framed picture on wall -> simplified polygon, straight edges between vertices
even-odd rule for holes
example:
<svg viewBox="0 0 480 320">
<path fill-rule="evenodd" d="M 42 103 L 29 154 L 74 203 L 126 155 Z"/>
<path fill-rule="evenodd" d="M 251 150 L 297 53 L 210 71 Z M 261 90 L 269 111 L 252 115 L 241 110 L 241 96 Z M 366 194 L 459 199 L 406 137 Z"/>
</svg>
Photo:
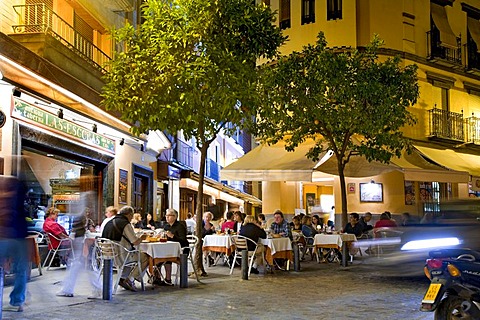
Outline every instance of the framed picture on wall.
<svg viewBox="0 0 480 320">
<path fill-rule="evenodd" d="M 316 195 L 315 193 L 306 193 L 306 198 L 307 206 L 311 207 L 315 205 L 315 201 Z"/>
<path fill-rule="evenodd" d="M 347 192 L 350 193 L 355 193 L 355 183 L 348 183 L 347 186 Z"/>
<path fill-rule="evenodd" d="M 122 204 L 126 204 L 127 202 L 128 182 L 128 172 L 127 170 L 119 169 L 119 203 Z"/>
<path fill-rule="evenodd" d="M 363 202 L 383 202 L 383 184 L 381 183 L 376 183 L 373 182 L 369 183 L 361 183 L 359 184 L 360 194 L 360 201 Z"/>
</svg>

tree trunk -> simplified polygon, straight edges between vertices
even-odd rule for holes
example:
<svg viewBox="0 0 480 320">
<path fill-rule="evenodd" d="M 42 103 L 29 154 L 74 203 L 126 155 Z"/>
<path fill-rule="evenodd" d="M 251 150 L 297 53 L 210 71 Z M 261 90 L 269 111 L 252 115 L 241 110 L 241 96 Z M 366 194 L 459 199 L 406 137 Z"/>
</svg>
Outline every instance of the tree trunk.
<svg viewBox="0 0 480 320">
<path fill-rule="evenodd" d="M 203 208 L 203 190 L 204 186 L 205 166 L 208 148 L 208 144 L 202 143 L 200 151 L 201 152 L 199 174 L 198 188 L 196 206 L 196 234 L 199 239 L 196 245 L 195 254 L 194 260 L 196 265 L 197 270 L 201 271 L 201 275 L 206 276 L 207 274 L 205 270 L 203 265 L 202 236 Z"/>
<path fill-rule="evenodd" d="M 338 171 L 340 183 L 341 195 L 342 213 L 341 218 L 341 222 L 342 230 L 348 222 L 347 215 L 348 210 L 346 186 L 344 172 L 345 165 L 343 164 L 341 160 L 337 160 L 338 167 Z"/>
</svg>

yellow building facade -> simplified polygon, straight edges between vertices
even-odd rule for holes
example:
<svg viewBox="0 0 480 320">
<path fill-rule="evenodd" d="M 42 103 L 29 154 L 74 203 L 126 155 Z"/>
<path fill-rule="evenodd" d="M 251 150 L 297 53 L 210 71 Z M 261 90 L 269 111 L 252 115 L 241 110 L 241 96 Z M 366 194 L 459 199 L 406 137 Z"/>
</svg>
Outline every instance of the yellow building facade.
<svg viewBox="0 0 480 320">
<path fill-rule="evenodd" d="M 405 134 L 414 143 L 416 161 L 400 159 L 391 170 L 380 170 L 377 174 L 356 178 L 347 178 L 348 212 L 370 212 L 377 214 L 387 210 L 397 215 L 407 212 L 420 217 L 427 211 L 435 211 L 439 202 L 448 199 L 474 197 L 480 197 L 480 0 L 401 0 L 397 1 L 377 0 L 294 0 L 272 0 L 263 2 L 279 13 L 277 22 L 289 39 L 282 49 L 282 54 L 300 51 L 303 45 L 314 42 L 319 31 L 323 31 L 329 47 L 361 48 L 367 45 L 376 33 L 385 43 L 380 52 L 380 59 L 399 55 L 404 65 L 414 64 L 418 65 L 418 80 L 420 95 L 417 104 L 409 109 L 417 117 L 417 124 L 404 129 Z M 316 181 L 314 177 L 309 181 L 262 181 L 263 212 L 269 214 L 277 208 L 289 213 L 308 211 L 312 204 L 315 211 L 330 212 L 330 203 L 334 203 L 337 223 L 341 211 L 340 184 L 337 176 L 331 175 Z M 366 192 L 370 184 L 376 186 L 375 196 L 371 199 Z"/>
</svg>

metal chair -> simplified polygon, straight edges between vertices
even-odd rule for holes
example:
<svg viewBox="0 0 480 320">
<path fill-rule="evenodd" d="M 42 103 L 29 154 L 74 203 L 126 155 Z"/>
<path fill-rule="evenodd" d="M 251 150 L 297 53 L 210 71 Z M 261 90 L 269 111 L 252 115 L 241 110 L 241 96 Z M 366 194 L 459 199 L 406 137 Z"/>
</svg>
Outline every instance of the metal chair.
<svg viewBox="0 0 480 320">
<path fill-rule="evenodd" d="M 46 257 L 42 266 L 42 268 L 45 268 L 45 266 L 49 260 L 50 257 L 50 261 L 48 265 L 47 270 L 47 272 L 50 268 L 54 258 L 58 253 L 65 252 L 66 252 L 67 255 L 70 251 L 73 259 L 75 258 L 72 242 L 70 238 L 59 238 L 48 232 L 45 238 L 46 242 L 47 240 L 48 248 L 48 252 Z M 52 238 L 58 241 L 59 242 L 57 247 L 54 247 L 51 240 Z"/>
<path fill-rule="evenodd" d="M 248 276 L 249 276 L 255 259 L 258 248 L 258 243 L 247 237 L 239 235 L 234 235 L 232 236 L 231 237 L 232 241 L 235 246 L 235 252 L 232 264 L 230 271 L 230 276 L 233 272 L 233 270 L 237 261 L 237 259 L 241 259 L 242 257 L 241 253 L 244 249 L 248 251 L 249 266 L 248 271 Z M 248 248 L 248 244 L 249 242 L 255 245 L 255 249 L 253 251 L 249 251 Z"/>
<path fill-rule="evenodd" d="M 189 250 L 187 258 L 187 261 L 190 261 L 191 264 L 195 274 L 197 282 L 200 282 L 194 260 L 194 252 L 196 245 L 199 240 L 197 236 L 193 235 L 187 235 L 187 241 L 189 242 L 189 246 L 187 247 L 182 247 L 182 253 L 184 253 L 186 249 L 190 249 Z M 175 283 L 177 286 L 178 282 L 180 269 L 181 268 L 177 267 L 176 277 L 175 279 Z"/>
<path fill-rule="evenodd" d="M 319 262 L 319 256 L 315 245 L 314 244 L 314 238 L 312 237 L 307 237 L 304 235 L 303 237 L 304 241 L 302 255 L 301 260 L 304 260 L 304 258 L 307 252 L 309 252 L 311 256 L 311 259 L 313 262 L 315 255 L 316 257 L 317 262 Z"/>
<path fill-rule="evenodd" d="M 104 238 L 97 238 L 95 241 L 95 245 L 99 250 L 99 254 L 101 255 L 102 265 L 104 264 L 104 260 L 110 259 L 113 261 L 113 265 L 117 268 L 117 276 L 114 282 L 113 294 L 115 294 L 117 290 L 124 268 L 129 267 L 131 268 L 131 272 L 136 268 L 140 268 L 140 280 L 142 289 L 144 292 L 145 288 L 143 279 L 144 273 L 141 269 L 140 251 L 137 249 L 130 250 L 124 247 L 120 243 Z M 122 262 L 122 253 L 127 253 Z"/>
</svg>

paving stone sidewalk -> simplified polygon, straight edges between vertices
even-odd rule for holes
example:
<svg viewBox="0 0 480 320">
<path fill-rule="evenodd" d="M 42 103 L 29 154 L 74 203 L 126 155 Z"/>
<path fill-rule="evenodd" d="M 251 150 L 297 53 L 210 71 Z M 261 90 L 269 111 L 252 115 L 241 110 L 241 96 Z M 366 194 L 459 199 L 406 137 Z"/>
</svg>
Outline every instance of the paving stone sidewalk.
<svg viewBox="0 0 480 320">
<path fill-rule="evenodd" d="M 85 319 L 99 320 L 118 319 L 283 319 L 403 319 L 415 320 L 433 319 L 433 314 L 419 312 L 419 303 L 429 283 L 423 279 L 418 278 L 406 279 L 394 279 L 376 276 L 369 268 L 356 262 L 351 266 L 344 268 L 335 263 L 319 263 L 308 261 L 301 264 L 301 272 L 277 271 L 273 274 L 259 275 L 251 275 L 249 280 L 241 280 L 241 270 L 236 268 L 233 275 L 229 276 L 229 268 L 222 266 L 206 268 L 209 276 L 201 279 L 202 283 L 197 283 L 194 278 L 189 278 L 189 288 L 169 287 L 158 287 L 154 289 L 149 284 L 146 291 L 135 293 L 119 288 L 112 301 L 86 299 L 91 291 L 86 274 L 80 275 L 74 298 L 54 296 L 61 288 L 61 281 L 66 273 L 64 269 L 46 271 L 39 277 L 35 269 L 32 273 L 32 278 L 28 285 L 28 300 L 23 313 L 3 311 L 3 319 L 46 319 L 50 320 Z M 4 290 L 3 305 L 8 305 L 8 296 L 12 287 L 7 285 Z"/>
</svg>

